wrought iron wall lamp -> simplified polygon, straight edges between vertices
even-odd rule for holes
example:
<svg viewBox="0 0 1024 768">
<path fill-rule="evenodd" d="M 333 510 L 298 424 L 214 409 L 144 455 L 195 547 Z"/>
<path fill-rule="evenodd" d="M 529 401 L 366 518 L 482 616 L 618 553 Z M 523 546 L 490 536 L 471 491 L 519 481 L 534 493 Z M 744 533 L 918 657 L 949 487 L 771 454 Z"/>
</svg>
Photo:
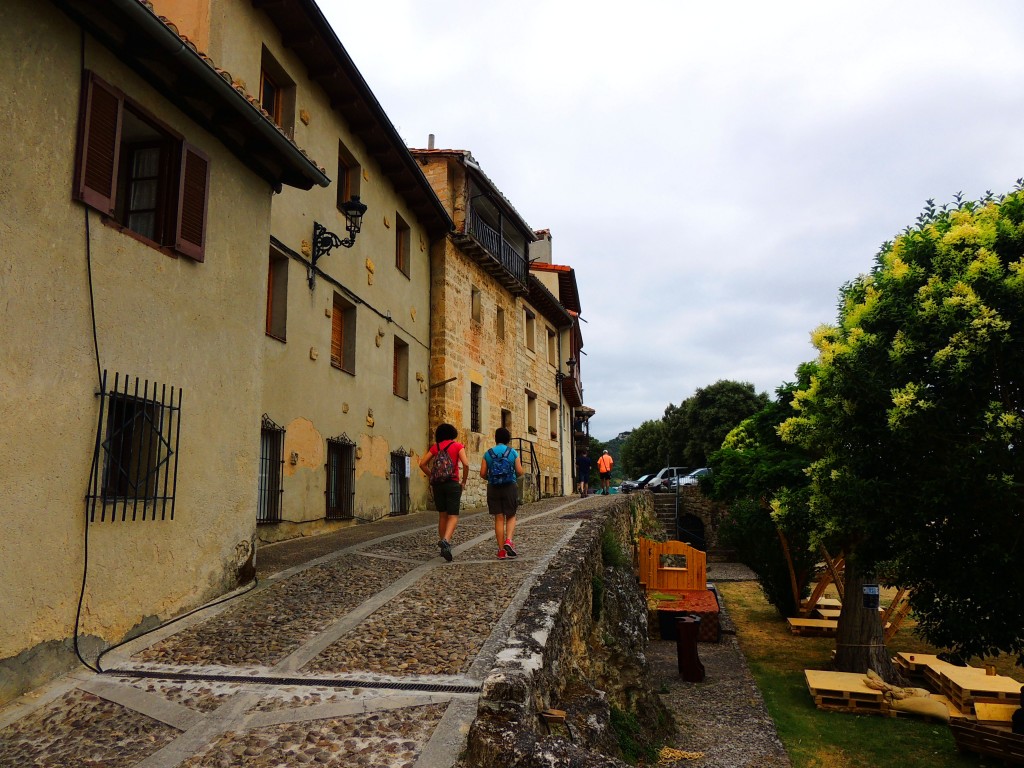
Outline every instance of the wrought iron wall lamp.
<svg viewBox="0 0 1024 768">
<path fill-rule="evenodd" d="M 573 371 L 577 361 L 574 358 L 570 357 L 565 364 L 569 371 L 567 374 L 560 371 L 555 372 L 556 386 L 560 386 L 563 380 L 567 378 L 571 378 L 573 375 Z"/>
<path fill-rule="evenodd" d="M 313 227 L 312 252 L 312 260 L 308 278 L 310 290 L 314 288 L 317 263 L 321 257 L 325 256 L 334 248 L 340 246 L 350 248 L 354 245 L 357 236 L 361 229 L 362 219 L 367 209 L 366 205 L 361 203 L 358 195 L 353 195 L 349 201 L 343 203 L 341 207 L 346 219 L 346 227 L 349 237 L 344 239 L 329 231 L 322 225 L 315 221 Z"/>
</svg>

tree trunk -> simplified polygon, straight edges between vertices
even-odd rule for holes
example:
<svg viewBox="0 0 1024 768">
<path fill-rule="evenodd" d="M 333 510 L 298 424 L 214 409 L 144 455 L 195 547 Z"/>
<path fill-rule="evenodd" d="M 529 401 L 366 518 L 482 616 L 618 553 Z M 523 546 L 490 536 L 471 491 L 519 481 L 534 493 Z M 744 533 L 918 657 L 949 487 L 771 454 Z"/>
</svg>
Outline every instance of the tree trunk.
<svg viewBox="0 0 1024 768">
<path fill-rule="evenodd" d="M 801 612 L 801 591 L 798 586 L 797 579 L 787 538 L 780 527 L 776 526 L 777 532 L 787 565 L 790 581 L 791 590 L 793 598 L 793 605 L 792 616 L 799 616 Z"/>
<path fill-rule="evenodd" d="M 885 644 L 880 611 L 864 608 L 863 591 L 864 578 L 848 556 L 844 576 L 845 596 L 839 618 L 836 639 L 835 670 L 863 674 L 870 668 L 890 684 L 904 686 L 906 682 L 891 660 Z"/>
</svg>

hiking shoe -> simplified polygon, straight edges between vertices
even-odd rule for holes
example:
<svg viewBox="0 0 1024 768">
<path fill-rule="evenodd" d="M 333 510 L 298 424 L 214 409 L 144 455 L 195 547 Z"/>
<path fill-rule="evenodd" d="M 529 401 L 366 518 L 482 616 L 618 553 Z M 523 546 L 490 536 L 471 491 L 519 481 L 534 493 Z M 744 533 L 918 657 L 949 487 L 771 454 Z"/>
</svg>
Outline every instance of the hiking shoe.
<svg viewBox="0 0 1024 768">
<path fill-rule="evenodd" d="M 441 549 L 441 554 L 444 559 L 450 563 L 453 559 L 453 555 L 450 543 L 446 540 L 441 540 L 439 545 Z"/>
<path fill-rule="evenodd" d="M 514 558 L 518 556 L 518 554 L 514 547 L 513 543 L 510 539 L 506 539 L 503 548 L 503 552 L 507 553 L 508 556 Z"/>
<path fill-rule="evenodd" d="M 497 559 L 501 560 L 505 560 L 507 558 L 507 554 L 505 549 L 500 549 L 497 553 Z"/>
</svg>

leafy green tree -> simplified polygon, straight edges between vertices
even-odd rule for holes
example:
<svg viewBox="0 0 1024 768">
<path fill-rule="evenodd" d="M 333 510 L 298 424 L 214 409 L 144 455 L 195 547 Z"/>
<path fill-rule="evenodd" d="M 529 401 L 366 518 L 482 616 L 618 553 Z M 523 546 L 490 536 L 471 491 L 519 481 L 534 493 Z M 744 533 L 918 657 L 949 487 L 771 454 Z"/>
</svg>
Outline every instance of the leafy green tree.
<svg viewBox="0 0 1024 768">
<path fill-rule="evenodd" d="M 706 466 L 709 456 L 720 448 L 726 435 L 743 420 L 766 407 L 770 401 L 766 393 L 757 393 L 752 383 L 720 380 L 714 384 L 700 388 L 680 406 L 685 422 L 685 435 L 681 458 L 681 465 L 696 467 Z"/>
<path fill-rule="evenodd" d="M 657 471 L 664 465 L 663 443 L 665 427 L 663 421 L 647 420 L 633 430 L 622 446 L 619 459 L 616 464 L 621 464 L 624 475 L 629 478 L 635 478 L 645 473 Z"/>
<path fill-rule="evenodd" d="M 701 486 L 706 495 L 727 504 L 729 511 L 719 531 L 724 543 L 736 549 L 738 558 L 755 572 L 766 598 L 785 616 L 797 615 L 802 599 L 807 596 L 810 578 L 816 558 L 810 548 L 806 521 L 792 511 L 785 527 L 777 524 L 772 513 L 772 499 L 785 495 L 791 510 L 806 509 L 808 479 L 804 471 L 812 458 L 804 449 L 782 442 L 777 427 L 793 413 L 792 400 L 798 384 L 791 383 L 778 387 L 774 401 L 730 431 L 719 450 L 711 454 L 709 461 L 714 473 Z M 813 365 L 804 365 L 798 371 L 799 381 L 809 382 Z"/>
<path fill-rule="evenodd" d="M 657 466 L 687 466 L 684 455 L 688 432 L 686 400 L 678 406 L 670 404 L 666 407 L 662 420 L 664 426 L 661 450 L 662 462 Z"/>
<path fill-rule="evenodd" d="M 836 668 L 862 672 L 869 665 L 881 674 L 891 673 L 878 619 L 858 598 L 864 580 L 883 572 L 893 584 L 910 588 L 919 631 L 931 642 L 967 657 L 1013 651 L 1024 662 L 1024 515 L 1021 496 L 1024 465 L 1024 195 L 1018 190 L 1002 199 L 965 202 L 958 195 L 954 205 L 936 209 L 932 201 L 914 225 L 878 252 L 873 270 L 842 288 L 837 325 L 819 328 L 811 337 L 819 353 L 817 372 L 795 398 L 798 414 L 782 425 L 782 437 L 812 452 L 809 515 L 815 541 L 843 550 L 846 556 L 846 594 L 837 639 Z M 778 511 L 782 519 L 795 511 L 782 502 Z"/>
</svg>

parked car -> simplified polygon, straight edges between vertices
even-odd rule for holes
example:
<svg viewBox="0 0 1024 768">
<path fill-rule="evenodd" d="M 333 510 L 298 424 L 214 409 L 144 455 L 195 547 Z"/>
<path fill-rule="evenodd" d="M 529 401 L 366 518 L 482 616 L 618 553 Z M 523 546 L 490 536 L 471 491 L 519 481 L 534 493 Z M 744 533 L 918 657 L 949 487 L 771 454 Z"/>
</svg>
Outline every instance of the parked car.
<svg viewBox="0 0 1024 768">
<path fill-rule="evenodd" d="M 690 472 L 690 468 L 686 467 L 664 467 L 647 484 L 647 489 L 655 493 L 666 492 L 670 491 L 670 482 L 675 479 L 684 476 Z"/>
<path fill-rule="evenodd" d="M 711 469 L 706 467 L 697 469 L 684 476 L 679 479 L 679 484 L 683 486 L 688 486 L 699 485 L 700 479 L 711 474 Z"/>
<path fill-rule="evenodd" d="M 627 494 L 634 491 L 643 489 L 651 479 L 653 479 L 655 475 L 654 473 L 648 473 L 635 480 L 626 480 L 621 483 L 620 488 L 622 493 Z"/>
</svg>

